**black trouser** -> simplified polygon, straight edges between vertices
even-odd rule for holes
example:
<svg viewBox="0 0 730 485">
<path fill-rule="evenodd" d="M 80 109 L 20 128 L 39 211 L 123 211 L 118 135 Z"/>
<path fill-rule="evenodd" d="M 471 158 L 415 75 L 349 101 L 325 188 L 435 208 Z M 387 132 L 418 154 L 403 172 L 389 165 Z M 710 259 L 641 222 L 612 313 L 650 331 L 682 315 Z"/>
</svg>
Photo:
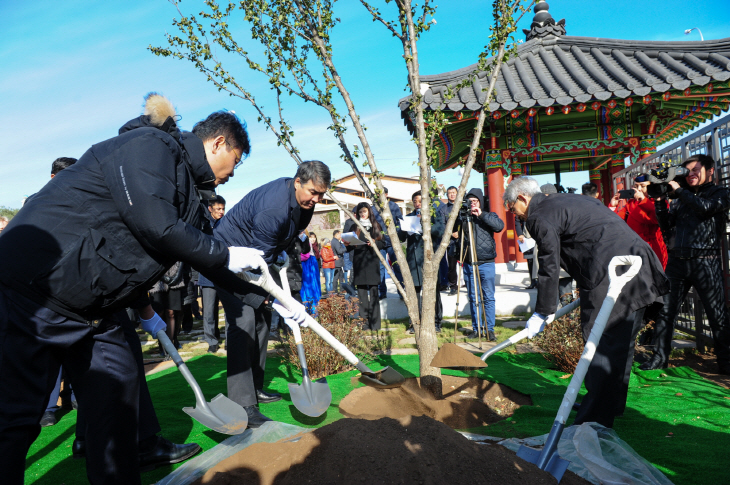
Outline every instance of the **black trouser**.
<svg viewBox="0 0 730 485">
<path fill-rule="evenodd" d="M 449 256 L 447 253 L 448 269 L 448 278 L 449 286 L 453 289 L 457 289 L 458 281 L 458 266 L 457 268 L 458 258 L 455 256 Z"/>
<path fill-rule="evenodd" d="M 665 273 L 670 283 L 670 292 L 665 297 L 665 302 L 656 322 L 656 353 L 660 355 L 666 364 L 671 350 L 671 342 L 675 320 L 681 305 L 689 290 L 693 285 L 701 301 L 708 318 L 714 341 L 714 352 L 717 357 L 718 364 L 722 367 L 730 366 L 730 327 L 725 302 L 723 276 L 720 258 L 705 258 L 683 259 L 670 256 L 667 265 Z"/>
<path fill-rule="evenodd" d="M 436 291 L 435 304 L 435 326 L 440 327 L 442 323 L 443 315 L 443 309 L 440 294 L 437 287 Z M 418 297 L 419 306 L 419 310 L 422 316 L 422 296 L 421 294 L 422 286 L 415 286 L 415 291 Z"/>
<path fill-rule="evenodd" d="M 359 302 L 359 308 L 360 318 L 365 320 L 363 327 L 365 329 L 376 331 L 381 329 L 381 320 L 379 294 L 378 285 L 357 285 L 357 290 Z"/>
<path fill-rule="evenodd" d="M 635 347 L 635 339 L 643 321 L 644 308 L 632 313 L 623 303 L 622 298 L 618 299 L 610 316 L 586 375 L 584 382 L 587 392 L 582 401 L 574 423 L 595 422 L 609 428 L 613 426 L 614 418 L 624 412 Z M 581 298 L 581 316 L 583 339 L 587 341 L 601 305 L 603 301 L 597 302 L 598 307 L 594 308 L 589 298 Z"/>
<path fill-rule="evenodd" d="M 155 435 L 162 430 L 158 421 L 145 376 L 142 347 L 139 337 L 135 330 L 136 324 L 129 319 L 127 312 L 121 312 L 116 315 L 121 323 L 125 339 L 134 357 L 137 368 L 137 374 L 139 378 L 139 404 L 138 441 L 141 442 Z M 77 413 L 76 428 L 76 438 L 80 440 L 86 440 L 87 426 L 87 422 L 85 409 L 80 406 Z"/>
<path fill-rule="evenodd" d="M 118 320 L 113 317 L 102 319 L 97 328 L 67 318 L 27 299 L 12 289 L 0 285 L 0 467 L 3 484 L 23 484 L 25 461 L 29 448 L 40 432 L 40 420 L 62 364 L 70 378 L 79 406 L 86 410 L 87 427 L 86 444 L 87 477 L 91 483 L 140 484 L 137 433 L 139 390 L 138 368 Z"/>
<path fill-rule="evenodd" d="M 220 340 L 219 319 L 219 299 L 215 288 L 211 287 L 202 287 L 203 319 L 204 339 L 209 346 L 218 345 Z"/>
<path fill-rule="evenodd" d="M 262 390 L 264 386 L 264 375 L 271 320 L 266 318 L 265 312 L 269 311 L 263 305 L 257 309 L 243 303 L 241 299 L 217 287 L 218 296 L 224 308 L 228 329 L 226 344 L 227 354 L 227 375 L 228 397 L 235 402 L 245 407 L 257 404 L 256 390 Z"/>
<path fill-rule="evenodd" d="M 336 266 L 334 271 L 333 282 L 333 288 L 335 292 L 341 291 L 341 286 L 344 281 L 344 272 L 343 267 L 338 267 Z"/>
</svg>

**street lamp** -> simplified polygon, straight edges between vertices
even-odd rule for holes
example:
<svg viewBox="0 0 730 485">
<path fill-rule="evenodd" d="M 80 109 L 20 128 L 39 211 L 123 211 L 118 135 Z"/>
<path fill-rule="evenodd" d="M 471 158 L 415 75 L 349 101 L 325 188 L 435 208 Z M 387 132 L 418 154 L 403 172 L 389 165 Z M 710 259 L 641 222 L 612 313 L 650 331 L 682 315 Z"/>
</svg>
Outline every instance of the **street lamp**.
<svg viewBox="0 0 730 485">
<path fill-rule="evenodd" d="M 697 30 L 700 36 L 702 42 L 704 39 L 700 29 L 698 28 L 693 28 L 691 29 L 687 29 L 684 31 L 685 35 L 689 35 L 693 30 Z"/>
</svg>

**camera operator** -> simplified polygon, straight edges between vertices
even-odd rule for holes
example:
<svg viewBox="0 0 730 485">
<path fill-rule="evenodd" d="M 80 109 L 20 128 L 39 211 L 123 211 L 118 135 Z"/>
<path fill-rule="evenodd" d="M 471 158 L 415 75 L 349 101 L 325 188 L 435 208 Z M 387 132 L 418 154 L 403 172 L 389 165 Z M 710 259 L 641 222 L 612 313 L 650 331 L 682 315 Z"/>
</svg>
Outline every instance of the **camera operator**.
<svg viewBox="0 0 730 485">
<path fill-rule="evenodd" d="M 496 244 L 494 238 L 494 233 L 500 233 L 504 228 L 505 224 L 497 214 L 481 209 L 487 207 L 484 203 L 484 197 L 481 189 L 476 188 L 470 190 L 464 201 L 469 203 L 469 208 L 462 207 L 453 232 L 458 233 L 460 239 L 464 237 L 463 248 L 463 276 L 469 296 L 473 332 L 466 338 L 477 338 L 480 326 L 484 330 L 485 322 L 479 318 L 481 308 L 478 301 L 483 301 L 488 340 L 497 341 L 494 333 L 495 319 L 495 272 Z M 466 224 L 469 219 L 473 222 L 473 245 L 476 256 L 476 261 L 472 263 L 470 241 Z M 479 280 L 478 286 L 474 289 L 474 271 L 478 272 L 476 276 Z M 475 298 L 481 286 L 480 299 Z M 461 248 L 461 241 L 457 241 L 457 247 Z"/>
<path fill-rule="evenodd" d="M 656 323 L 656 350 L 650 360 L 641 366 L 642 371 L 667 367 L 670 353 L 674 322 L 680 306 L 691 286 L 694 286 L 705 308 L 713 335 L 716 355 L 720 374 L 730 374 L 730 327 L 724 297 L 722 266 L 720 255 L 721 243 L 727 219 L 727 212 L 730 207 L 730 191 L 713 183 L 714 160 L 707 155 L 696 155 L 687 159 L 682 165 L 689 170 L 684 189 L 675 179 L 667 183 L 673 191 L 668 194 L 673 200 L 668 209 L 662 197 L 655 198 L 657 218 L 665 237 L 674 232 L 667 242 L 669 257 L 665 272 L 670 282 L 670 292 L 665 298 L 665 302 Z"/>
<path fill-rule="evenodd" d="M 668 256 L 666 246 L 657 219 L 654 201 L 648 197 L 647 188 L 649 184 L 647 176 L 642 174 L 635 178 L 633 188 L 633 198 L 628 201 L 624 208 L 617 209 L 620 197 L 620 191 L 613 196 L 609 203 L 609 208 L 625 221 L 640 237 L 650 245 L 661 262 L 663 268 L 666 268 Z M 666 202 L 660 202 L 665 206 Z"/>
</svg>

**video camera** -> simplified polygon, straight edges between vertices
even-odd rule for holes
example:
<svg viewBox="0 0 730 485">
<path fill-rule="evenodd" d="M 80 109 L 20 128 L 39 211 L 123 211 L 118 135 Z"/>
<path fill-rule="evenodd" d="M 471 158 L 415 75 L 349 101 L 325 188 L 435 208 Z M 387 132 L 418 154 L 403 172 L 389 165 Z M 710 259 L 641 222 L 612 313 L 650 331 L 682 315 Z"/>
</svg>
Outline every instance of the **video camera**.
<svg viewBox="0 0 730 485">
<path fill-rule="evenodd" d="M 647 193 L 650 198 L 663 197 L 674 190 L 669 186 L 669 182 L 676 181 L 682 187 L 688 187 L 685 177 L 689 174 L 689 170 L 681 165 L 672 165 L 670 160 L 670 163 L 664 162 L 654 169 L 651 170 L 647 177 L 650 184 L 647 188 Z"/>
<path fill-rule="evenodd" d="M 470 216 L 471 212 L 471 204 L 469 198 L 465 197 L 462 201 L 462 203 L 459 209 L 459 216 L 462 220 L 465 219 Z"/>
</svg>

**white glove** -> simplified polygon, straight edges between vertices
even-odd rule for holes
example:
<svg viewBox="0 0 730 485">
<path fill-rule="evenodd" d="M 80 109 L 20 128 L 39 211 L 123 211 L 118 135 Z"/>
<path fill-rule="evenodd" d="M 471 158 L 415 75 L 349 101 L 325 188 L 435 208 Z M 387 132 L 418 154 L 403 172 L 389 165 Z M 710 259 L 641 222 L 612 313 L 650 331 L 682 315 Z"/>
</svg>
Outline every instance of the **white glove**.
<svg viewBox="0 0 730 485">
<path fill-rule="evenodd" d="M 542 331 L 546 323 L 551 323 L 554 319 L 554 314 L 549 315 L 545 316 L 536 312 L 530 318 L 527 322 L 526 326 L 526 330 L 528 330 L 528 337 L 532 338 Z"/>
<path fill-rule="evenodd" d="M 253 269 L 260 269 L 266 267 L 266 263 L 262 257 L 264 253 L 257 249 L 242 247 L 229 247 L 229 260 L 228 269 L 235 273 L 239 273 L 252 270 Z"/>
<path fill-rule="evenodd" d="M 155 338 L 157 334 L 160 330 L 167 330 L 167 325 L 156 312 L 150 319 L 146 320 L 140 317 L 141 325 L 144 330 L 149 333 Z"/>
<path fill-rule="evenodd" d="M 272 305 L 273 309 L 281 316 L 290 327 L 294 324 L 298 325 L 301 327 L 307 327 L 307 313 L 305 307 L 300 303 L 294 300 L 290 300 L 291 311 L 286 309 L 278 300 L 275 300 Z"/>
</svg>

